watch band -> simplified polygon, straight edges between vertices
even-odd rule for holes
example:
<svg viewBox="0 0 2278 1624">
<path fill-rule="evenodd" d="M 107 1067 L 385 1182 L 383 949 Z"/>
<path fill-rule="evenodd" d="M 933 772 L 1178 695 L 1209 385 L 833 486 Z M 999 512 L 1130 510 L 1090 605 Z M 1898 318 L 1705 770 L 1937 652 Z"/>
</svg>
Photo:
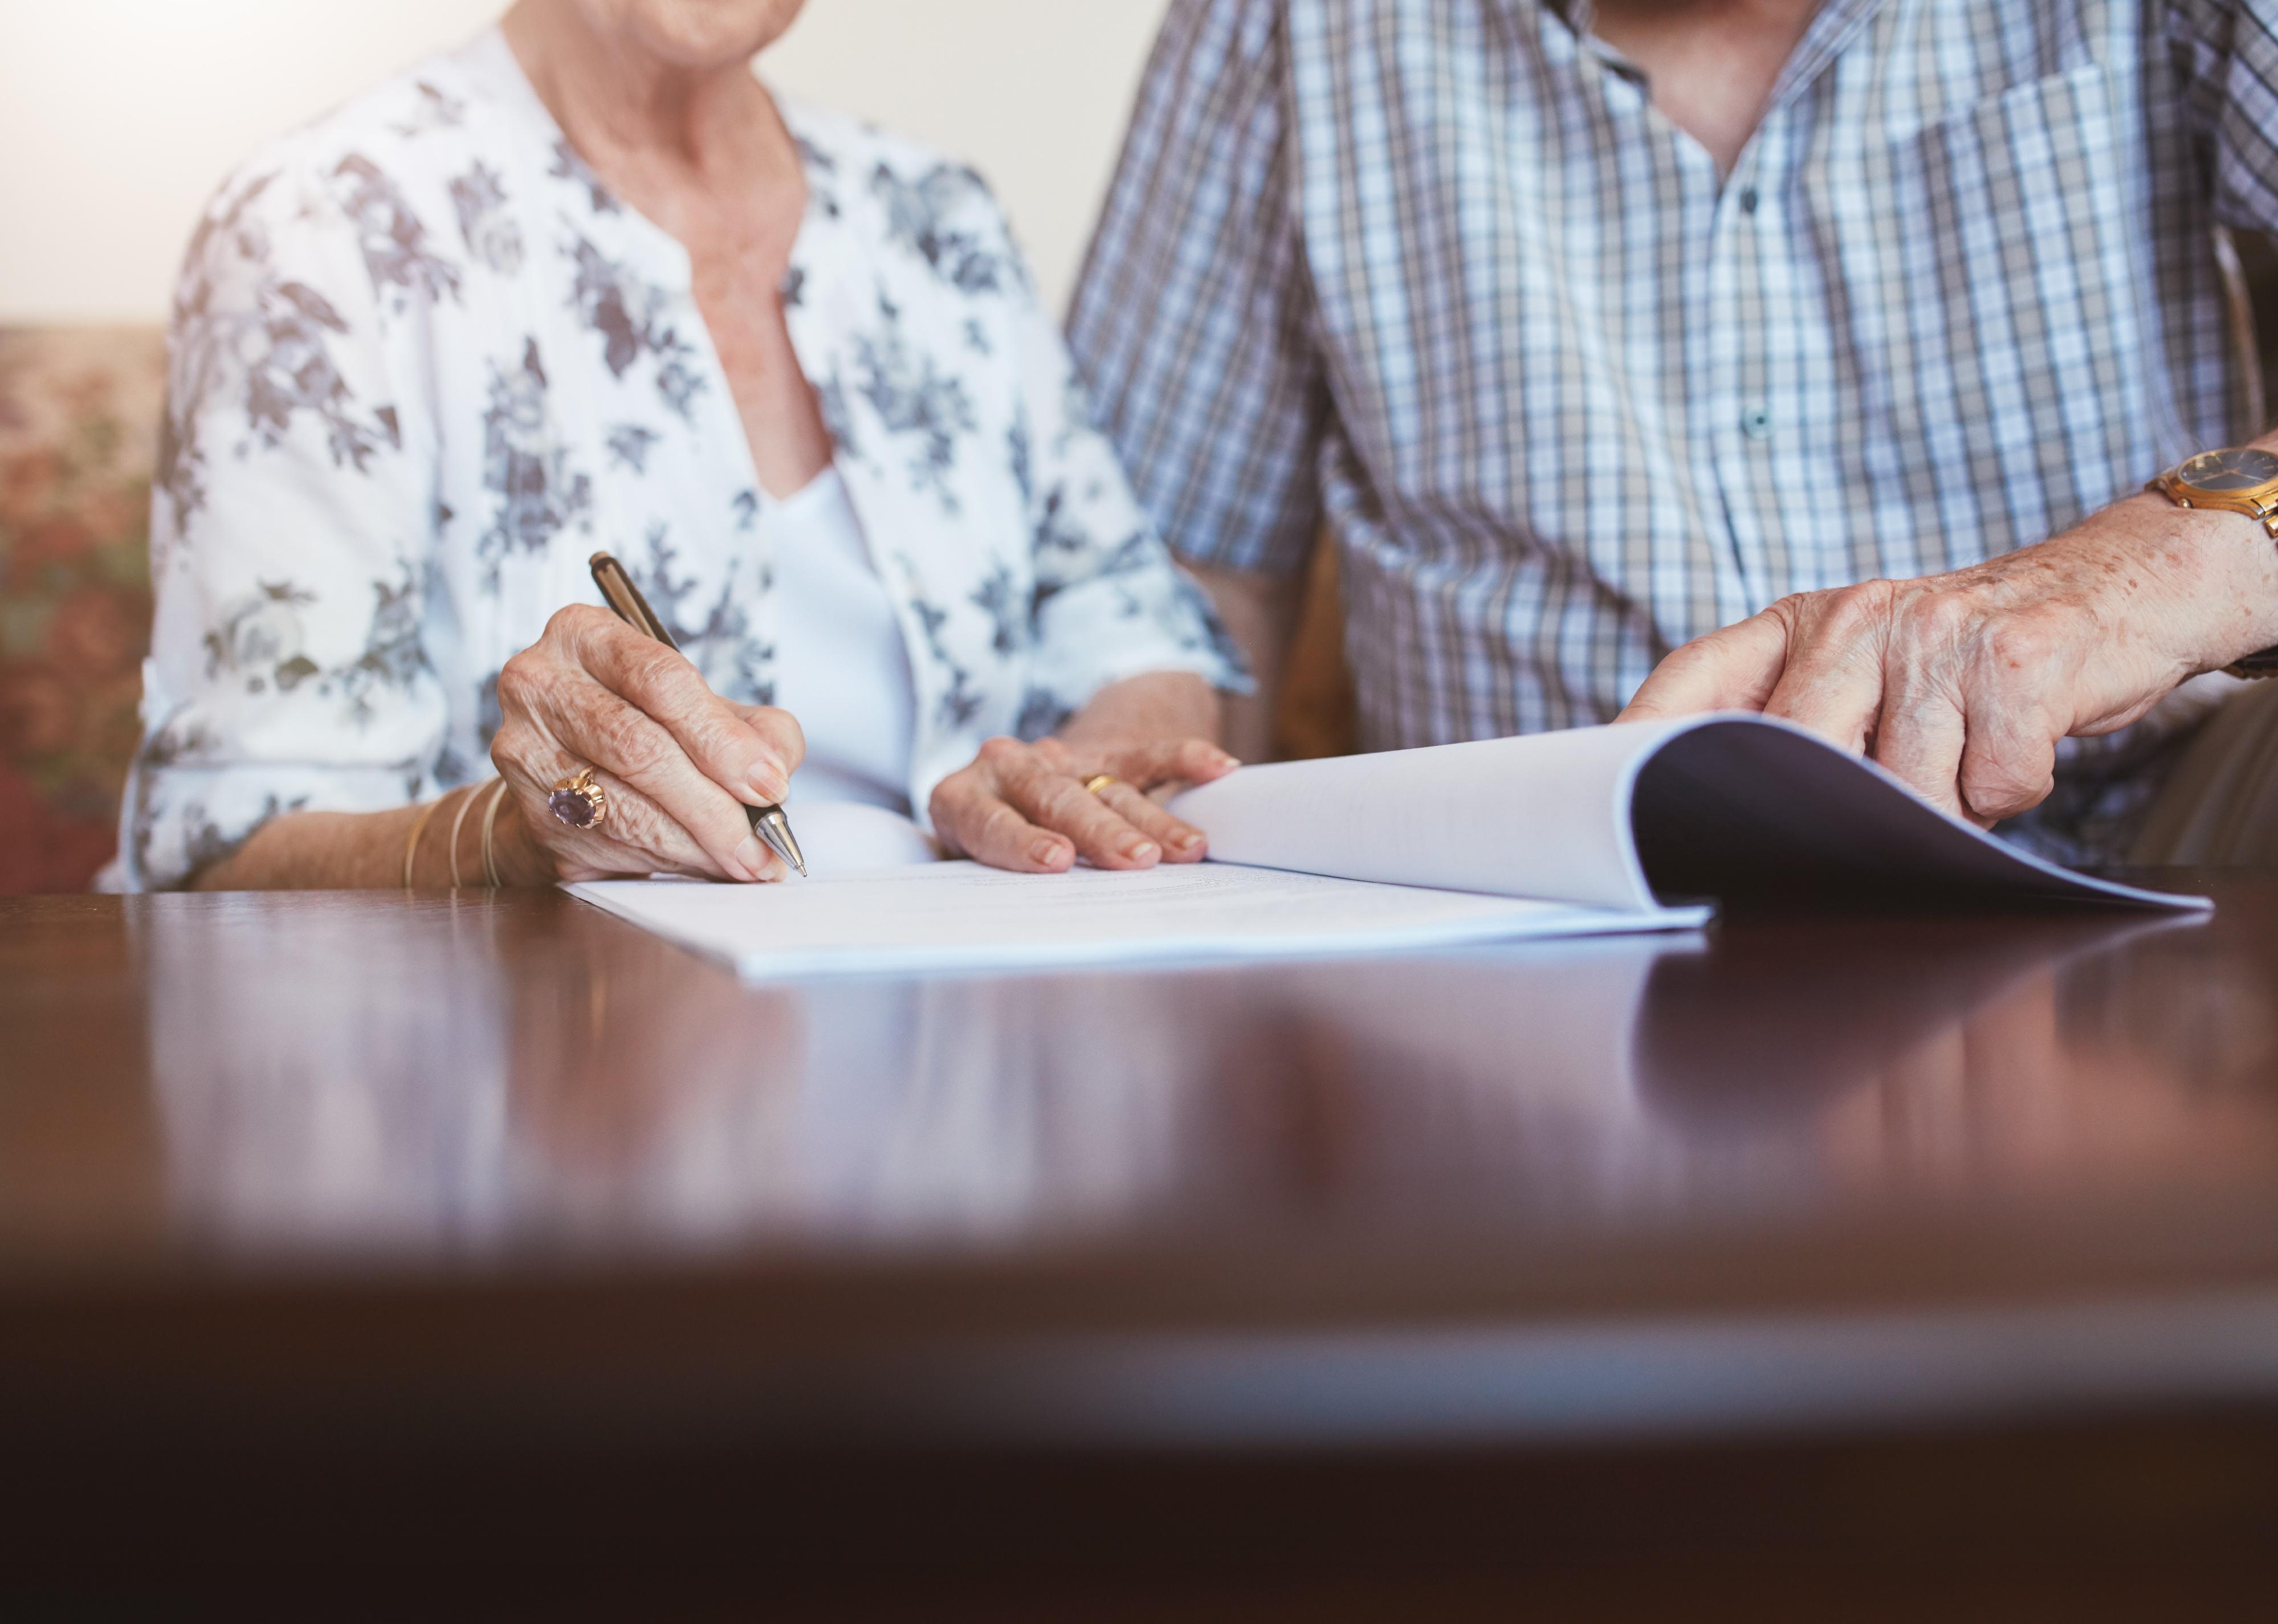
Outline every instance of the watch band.
<svg viewBox="0 0 2278 1624">
<path fill-rule="evenodd" d="M 2176 506 L 2193 511 L 2225 511 L 2237 513 L 2256 520 L 2273 540 L 2278 540 L 2278 499 L 2270 499 L 2251 505 L 2227 501 L 2195 501 L 2183 494 L 2174 485 L 2175 469 L 2147 482 L 2144 488 L 2146 492 L 2162 496 Z"/>
<path fill-rule="evenodd" d="M 2244 657 L 2222 668 L 2226 675 L 2245 680 L 2278 679 L 2278 645 Z M 2252 506 L 2208 503 L 2206 507 L 2237 512 L 2257 520 L 2274 540 L 2278 540 L 2278 501 L 2265 501 Z M 2175 484 L 2181 468 L 2166 471 L 2145 484 L 2145 492 L 2160 495 L 2178 506 L 2201 511 L 2199 505 L 2183 497 Z"/>
</svg>

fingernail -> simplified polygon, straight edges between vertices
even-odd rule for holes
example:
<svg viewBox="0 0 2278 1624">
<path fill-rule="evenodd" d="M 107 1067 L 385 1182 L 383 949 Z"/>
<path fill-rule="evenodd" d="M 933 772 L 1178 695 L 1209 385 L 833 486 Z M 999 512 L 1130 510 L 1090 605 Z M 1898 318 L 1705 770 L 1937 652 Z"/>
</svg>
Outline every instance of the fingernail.
<svg viewBox="0 0 2278 1624">
<path fill-rule="evenodd" d="M 787 791 L 785 779 L 779 764 L 771 758 L 762 756 L 747 772 L 747 782 L 754 791 L 769 804 L 779 804 Z"/>
<path fill-rule="evenodd" d="M 1128 860 L 1141 862 L 1150 860 L 1159 856 L 1159 850 L 1151 841 L 1135 839 L 1124 842 L 1120 849 Z"/>
<path fill-rule="evenodd" d="M 1230 770 L 1240 767 L 1242 764 L 1238 759 L 1220 750 L 1217 754 L 1217 759 L 1222 769 Z"/>
<path fill-rule="evenodd" d="M 734 856 L 745 871 L 748 878 L 755 881 L 763 877 L 767 870 L 768 852 L 756 835 L 746 837 L 735 851 Z"/>
<path fill-rule="evenodd" d="M 1203 844 L 1203 836 L 1197 832 L 1189 831 L 1174 836 L 1175 844 L 1182 850 L 1190 850 Z"/>
<path fill-rule="evenodd" d="M 1031 849 L 1033 859 L 1042 864 L 1050 864 L 1056 861 L 1060 853 L 1060 849 L 1057 842 L 1046 839 L 1034 843 Z"/>
</svg>

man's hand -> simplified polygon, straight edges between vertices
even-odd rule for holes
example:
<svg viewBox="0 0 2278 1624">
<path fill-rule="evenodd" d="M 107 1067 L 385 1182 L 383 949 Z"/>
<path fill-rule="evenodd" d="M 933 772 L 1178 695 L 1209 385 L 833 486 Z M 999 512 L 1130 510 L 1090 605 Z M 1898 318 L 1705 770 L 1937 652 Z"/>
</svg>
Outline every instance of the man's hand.
<svg viewBox="0 0 2278 1624">
<path fill-rule="evenodd" d="M 1204 836 L 1150 799 L 1150 790 L 1215 780 L 1238 765 L 1233 758 L 1204 738 L 1156 739 L 1129 743 L 1073 745 L 1051 737 L 1032 745 L 1003 736 L 987 741 L 974 763 L 943 781 L 930 797 L 929 811 L 936 830 L 952 850 L 998 868 L 1028 873 L 1059 873 L 1069 869 L 1079 855 L 1098 868 L 1143 870 L 1161 861 L 1196 862 L 1207 852 Z M 1095 795 L 1082 786 L 1098 773 L 1118 780 Z"/>
<path fill-rule="evenodd" d="M 2136 721 L 2182 682 L 2278 641 L 2278 551 L 2257 522 L 2239 514 L 2179 508 L 2154 495 L 2125 500 L 2053 540 L 1950 574 L 1800 594 L 1673 652 L 1647 680 L 1619 720 L 1649 720 L 1721 709 L 1756 710 L 1803 725 L 1846 750 L 1872 758 L 1943 809 L 1985 826 L 2033 807 L 2052 790 L 2056 743 L 2067 736 L 2107 733 Z"/>
</svg>

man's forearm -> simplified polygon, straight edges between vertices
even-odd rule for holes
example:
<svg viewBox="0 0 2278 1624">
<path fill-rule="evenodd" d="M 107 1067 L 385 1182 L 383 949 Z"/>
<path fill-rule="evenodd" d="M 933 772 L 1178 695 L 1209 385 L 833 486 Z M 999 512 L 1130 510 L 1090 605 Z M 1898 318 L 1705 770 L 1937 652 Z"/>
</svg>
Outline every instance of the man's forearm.
<svg viewBox="0 0 2278 1624">
<path fill-rule="evenodd" d="M 1243 651 L 1257 685 L 1253 695 L 1226 697 L 1224 744 L 1235 757 L 1253 762 L 1272 759 L 1275 711 L 1301 608 L 1302 577 L 1237 572 L 1189 566 L 1190 573 L 1209 591 L 1223 621 Z"/>
<path fill-rule="evenodd" d="M 2181 546 L 2198 555 L 2202 572 L 2197 588 L 2212 604 L 2203 631 L 2206 641 L 2198 656 L 2200 663 L 2213 669 L 2278 644 L 2278 544 L 2259 522 L 2243 514 L 2178 508 L 2161 495 L 2146 492 L 2144 501 L 2184 523 L 2179 524 Z M 2249 443 L 2259 450 L 2278 453 L 2278 430 Z"/>
<path fill-rule="evenodd" d="M 1721 709 L 1755 709 L 1797 723 L 1856 753 L 1866 753 L 1946 811 L 1990 825 L 2037 805 L 2053 789 L 2058 745 L 2067 737 L 2106 734 L 2138 721 L 2181 682 L 2278 644 L 2278 546 L 2254 517 L 2214 507 L 2182 507 L 2161 495 L 2131 494 L 2052 539 L 1943 575 L 1799 593 L 1672 652 L 1640 689 L 1622 720 L 1645 720 Z"/>
<path fill-rule="evenodd" d="M 2257 521 L 2244 515 L 2219 509 L 2182 507 L 2155 493 L 2128 498 L 2070 533 L 2090 538 L 2101 528 L 2124 538 L 2128 562 L 2121 579 L 2120 608 L 2106 614 L 2114 636 L 2157 639 L 2180 681 L 2278 644 L 2278 545 Z"/>
</svg>

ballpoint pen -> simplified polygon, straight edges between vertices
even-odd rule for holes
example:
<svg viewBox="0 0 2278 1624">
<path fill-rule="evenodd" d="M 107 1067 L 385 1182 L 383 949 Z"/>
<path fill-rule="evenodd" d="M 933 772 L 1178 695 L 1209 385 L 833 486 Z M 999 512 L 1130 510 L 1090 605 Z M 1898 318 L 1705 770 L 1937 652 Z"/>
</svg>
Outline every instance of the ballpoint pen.
<svg viewBox="0 0 2278 1624">
<path fill-rule="evenodd" d="M 629 574 L 608 552 L 598 552 L 588 560 L 592 577 L 610 608 L 633 628 L 654 640 L 677 650 L 677 643 L 650 607 Z M 782 806 L 774 804 L 745 808 L 753 833 L 806 878 L 809 873 L 799 844 Z"/>
</svg>

